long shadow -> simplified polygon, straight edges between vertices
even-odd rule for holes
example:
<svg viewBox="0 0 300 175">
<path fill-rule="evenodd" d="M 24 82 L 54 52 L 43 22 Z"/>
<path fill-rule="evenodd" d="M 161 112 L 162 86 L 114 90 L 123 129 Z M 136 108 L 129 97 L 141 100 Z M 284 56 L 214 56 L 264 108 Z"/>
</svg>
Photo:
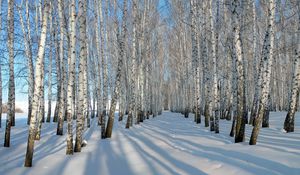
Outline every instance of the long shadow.
<svg viewBox="0 0 300 175">
<path fill-rule="evenodd" d="M 170 174 L 177 175 L 181 175 L 173 170 L 175 169 L 167 165 L 162 161 L 145 151 L 143 147 L 138 144 L 135 140 L 130 137 L 126 135 L 124 135 L 134 146 L 137 150 L 138 153 L 142 156 L 153 171 L 154 171 L 153 174 L 160 174 L 153 165 L 153 163 L 149 160 L 154 160 L 156 162 L 161 166 L 165 168 Z"/>
<path fill-rule="evenodd" d="M 148 125 L 143 125 L 143 128 L 147 129 L 151 131 L 154 131 L 160 134 L 165 134 L 169 133 L 175 135 L 177 136 L 175 137 L 193 136 L 198 137 L 200 136 L 205 138 L 210 139 L 216 140 L 225 144 L 230 144 L 233 142 L 229 140 L 231 139 L 229 136 L 217 135 L 213 133 L 202 131 L 204 130 L 200 130 L 197 132 L 198 131 L 192 132 L 188 132 L 184 131 L 184 132 L 177 131 L 166 129 L 167 127 L 162 128 L 158 125 L 152 124 L 146 124 Z M 180 135 L 177 134 L 180 133 Z M 221 138 L 219 137 L 222 136 Z M 166 131 L 168 132 L 165 132 Z"/>
<path fill-rule="evenodd" d="M 101 148 L 97 148 L 95 152 L 90 152 L 85 163 L 84 175 L 85 174 L 100 174 L 104 171 L 100 169 L 103 168 L 103 165 L 101 167 L 101 163 L 104 163 L 103 160 L 105 161 L 105 165 L 107 168 L 108 172 L 104 173 L 105 174 L 111 175 L 124 174 L 134 174 L 124 156 L 120 156 L 115 153 L 112 149 L 111 141 L 107 140 L 101 140 L 102 143 L 98 145 Z"/>
<path fill-rule="evenodd" d="M 137 138 L 143 142 L 151 149 L 155 152 L 156 152 L 160 155 L 166 159 L 177 168 L 181 169 L 183 171 L 188 171 L 189 174 L 205 175 L 206 173 L 202 171 L 201 170 L 194 167 L 176 159 L 173 157 L 168 153 L 167 152 L 156 145 L 150 140 L 145 137 L 138 135 L 133 132 L 130 133 L 131 137 Z"/>
<path fill-rule="evenodd" d="M 151 174 L 159 174 L 157 170 L 156 171 L 156 167 L 155 169 L 152 164 L 143 154 L 139 154 L 139 156 L 141 156 L 144 161 L 146 161 L 148 166 L 150 166 L 150 169 L 147 170 L 151 171 Z M 122 155 L 123 155 L 127 158 L 126 161 L 126 163 L 128 164 L 129 168 L 131 166 L 127 163 L 131 160 L 127 157 L 129 156 L 125 156 L 126 155 L 124 146 L 121 146 L 120 149 Z M 132 149 L 134 144 L 135 143 L 129 142 L 130 141 L 126 135 L 124 134 L 122 134 L 123 139 L 126 139 L 125 143 L 126 142 L 131 145 L 130 146 Z M 122 143 L 121 139 L 120 138 L 119 136 L 117 140 L 118 143 Z M 139 165 L 134 165 L 137 166 Z M 135 146 L 134 148 L 136 148 Z"/>
<path fill-rule="evenodd" d="M 187 140 L 176 137 L 176 138 L 172 139 L 174 140 L 187 143 L 194 146 L 196 148 L 201 148 L 205 151 L 198 155 L 200 156 L 219 161 L 224 162 L 229 162 L 245 169 L 250 172 L 257 173 L 261 173 L 262 171 L 266 173 L 268 173 L 273 172 L 271 173 L 282 172 L 280 173 L 289 172 L 297 174 L 299 174 L 300 170 L 299 168 L 292 168 L 274 161 L 269 160 L 258 157 L 248 154 L 217 148 L 210 147 L 200 144 L 196 144 Z M 160 130 L 165 128 L 159 128 L 162 127 L 158 125 L 158 127 L 154 128 L 151 126 L 146 129 L 148 129 L 152 131 L 154 130 L 155 132 L 160 133 L 157 135 L 164 135 L 164 139 L 168 139 L 171 136 L 164 132 L 160 132 Z M 244 162 L 249 162 L 255 165 L 255 167 L 251 168 L 247 166 L 245 166 L 239 162 L 241 160 Z M 206 151 L 217 153 L 219 155 L 211 155 L 207 156 L 208 153 Z M 160 139 L 161 138 L 151 135 L 153 134 L 147 133 L 147 135 L 150 135 L 156 139 Z M 200 150 L 194 150 L 192 151 L 196 153 L 198 152 L 198 154 Z M 161 139 L 162 142 L 163 140 L 166 144 L 166 141 Z M 234 158 L 236 160 L 230 160 Z M 264 166 L 265 167 L 260 167 L 260 166 Z M 230 157 L 231 159 L 227 158 Z M 276 171 L 271 171 L 274 170 Z"/>
<path fill-rule="evenodd" d="M 64 142 L 65 140 L 60 137 L 55 135 L 55 131 L 53 130 L 56 128 L 51 125 L 53 124 L 43 124 L 41 134 L 42 134 L 41 139 L 40 141 L 35 141 L 35 147 L 33 161 L 33 165 L 48 155 L 53 154 L 62 150 L 65 146 Z M 7 167 L 3 169 L 6 171 L 10 169 L 9 167 L 20 167 L 20 168 L 24 166 L 24 160 L 25 156 L 26 148 L 28 133 L 28 127 L 26 126 L 21 126 L 21 132 L 20 130 L 15 134 L 11 134 L 13 135 L 12 139 L 12 143 L 15 143 L 9 148 L 7 148 L 11 151 L 2 152 L 1 156 L 5 156 L 9 158 L 6 161 L 2 163 L 1 167 Z M 25 149 L 20 154 L 20 147 L 24 147 Z M 10 155 L 14 155 L 14 157 L 10 157 Z M 18 152 L 16 154 L 12 153 L 14 152 Z M 25 167 L 24 170 L 26 170 Z"/>
<path fill-rule="evenodd" d="M 277 174 L 275 173 L 280 173 L 285 174 L 283 173 L 289 172 L 289 174 L 295 174 L 295 175 L 300 173 L 300 168 L 297 168 L 289 167 L 283 164 L 270 160 L 269 160 L 248 154 L 229 150 L 220 148 L 210 147 L 201 144 L 197 144 L 187 140 L 181 139 L 177 139 L 183 142 L 185 142 L 194 146 L 195 147 L 200 148 L 205 151 L 205 152 L 197 150 L 193 150 L 194 153 L 200 156 L 226 163 L 230 162 L 231 165 L 236 165 L 237 167 L 241 167 L 250 172 L 257 174 L 257 173 L 268 174 L 271 172 Z M 239 161 L 247 162 L 252 164 L 256 166 L 253 166 L 249 167 L 249 165 L 241 164 L 241 162 Z M 206 151 L 210 151 L 211 152 L 219 154 L 217 155 L 209 155 Z M 231 159 L 233 159 L 234 157 L 235 161 Z"/>
</svg>

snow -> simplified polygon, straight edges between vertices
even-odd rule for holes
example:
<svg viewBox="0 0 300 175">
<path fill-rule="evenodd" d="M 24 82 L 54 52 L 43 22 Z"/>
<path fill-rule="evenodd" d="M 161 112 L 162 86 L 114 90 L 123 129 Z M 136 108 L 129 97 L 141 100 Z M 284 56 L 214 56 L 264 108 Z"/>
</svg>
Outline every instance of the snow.
<svg viewBox="0 0 300 175">
<path fill-rule="evenodd" d="M 86 130 L 84 138 L 88 144 L 83 148 L 81 153 L 76 153 L 71 156 L 65 156 L 66 146 L 66 134 L 63 136 L 55 136 L 57 123 L 44 124 L 42 130 L 42 136 L 41 140 L 36 142 L 33 162 L 34 166 L 30 168 L 23 167 L 24 160 L 27 142 L 27 135 L 26 114 L 18 115 L 16 121 L 16 127 L 12 128 L 11 139 L 11 148 L 0 147 L 0 175 L 52 175 L 56 174 L 67 175 L 122 175 L 120 174 L 129 175 L 155 175 L 182 175 L 186 174 L 193 175 L 211 174 L 218 175 L 235 175 L 262 174 L 266 175 L 279 174 L 300 175 L 300 113 L 296 113 L 296 125 L 294 133 L 286 133 L 282 131 L 283 122 L 286 114 L 285 112 L 272 112 L 270 118 L 270 128 L 262 128 L 258 140 L 258 144 L 254 146 L 248 145 L 252 127 L 247 126 L 246 135 L 246 139 L 245 143 L 233 144 L 233 138 L 229 137 L 231 122 L 220 120 L 220 134 L 211 133 L 203 124 L 198 125 L 193 122 L 192 114 L 187 120 L 182 115 L 164 111 L 163 115 L 145 121 L 140 125 L 136 125 L 129 130 L 124 128 L 126 119 L 122 122 L 115 121 L 112 139 L 100 140 L 100 129 L 94 120 L 90 129 Z M 4 140 L 5 120 L 2 120 L 2 126 L 0 134 L 0 140 Z"/>
</svg>

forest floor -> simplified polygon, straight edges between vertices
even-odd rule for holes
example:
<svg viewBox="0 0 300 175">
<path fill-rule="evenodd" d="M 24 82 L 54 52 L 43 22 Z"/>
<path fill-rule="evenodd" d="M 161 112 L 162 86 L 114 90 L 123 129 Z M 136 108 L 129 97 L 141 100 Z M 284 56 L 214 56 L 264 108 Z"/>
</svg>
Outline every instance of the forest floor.
<svg viewBox="0 0 300 175">
<path fill-rule="evenodd" d="M 248 145 L 252 127 L 247 126 L 246 133 L 246 139 L 245 143 L 233 144 L 233 138 L 229 136 L 231 121 L 220 121 L 220 134 L 215 134 L 203 126 L 203 122 L 198 125 L 193 122 L 193 117 L 183 118 L 182 115 L 163 111 L 162 115 L 145 121 L 140 125 L 136 125 L 129 130 L 124 129 L 125 121 L 121 122 L 115 121 L 112 139 L 100 140 L 100 129 L 94 120 L 90 129 L 86 130 L 85 135 L 87 146 L 83 148 L 81 153 L 76 153 L 71 156 L 66 156 L 66 136 L 56 136 L 56 123 L 47 123 L 43 125 L 41 140 L 36 142 L 32 169 L 23 167 L 27 141 L 28 127 L 26 123 L 25 114 L 16 117 L 16 127 L 12 127 L 11 138 L 11 148 L 0 147 L 0 175 L 6 175 L 120 175 L 182 175 L 186 174 L 193 175 L 211 174 L 218 175 L 262 174 L 266 175 L 279 174 L 300 175 L 300 113 L 296 114 L 296 125 L 294 133 L 284 133 L 282 127 L 286 112 L 270 113 L 270 128 L 261 128 L 257 146 Z M 0 140 L 4 141 L 5 120 L 2 120 L 2 127 L 0 131 Z"/>
</svg>

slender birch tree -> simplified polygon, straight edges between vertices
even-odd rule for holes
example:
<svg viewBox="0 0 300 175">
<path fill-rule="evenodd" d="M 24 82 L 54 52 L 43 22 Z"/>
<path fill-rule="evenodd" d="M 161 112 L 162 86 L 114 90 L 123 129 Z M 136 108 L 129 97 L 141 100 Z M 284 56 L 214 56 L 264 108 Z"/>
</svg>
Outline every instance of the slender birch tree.
<svg viewBox="0 0 300 175">
<path fill-rule="evenodd" d="M 244 73 L 242 48 L 242 44 L 240 22 L 240 15 L 242 14 L 241 9 L 241 2 L 238 0 L 233 0 L 232 3 L 233 26 L 233 43 L 234 47 L 233 51 L 234 51 L 236 65 L 237 73 L 237 113 L 236 126 L 236 130 L 235 141 L 236 143 L 245 141 L 244 140 L 245 126 L 244 116 L 243 118 L 244 112 L 244 94 Z"/>
<path fill-rule="evenodd" d="M 5 134 L 4 147 L 10 147 L 10 138 L 11 126 L 13 126 L 13 120 L 15 111 L 14 107 L 15 99 L 15 94 L 14 65 L 14 0 L 8 0 L 8 4 L 7 25 L 7 46 L 9 53 L 9 80 L 8 99 L 8 103 L 7 107 L 8 109 L 7 114 Z"/>
<path fill-rule="evenodd" d="M 66 154 L 73 154 L 73 133 L 72 131 L 73 127 L 72 123 L 73 123 L 72 117 L 73 119 L 72 113 L 73 97 L 73 91 L 75 79 L 76 56 L 76 52 L 75 48 L 76 44 L 76 35 L 75 37 L 76 30 L 76 26 L 75 22 L 76 18 L 76 1 L 72 0 L 70 6 L 70 17 L 69 21 L 70 25 L 70 49 L 69 62 L 68 60 L 69 66 L 69 74 L 68 78 L 67 95 L 67 147 Z"/>
<path fill-rule="evenodd" d="M 51 34 L 49 39 L 50 41 L 49 61 L 48 72 L 48 104 L 47 115 L 46 122 L 50 123 L 52 111 L 52 69 L 53 51 L 54 46 L 53 41 L 54 35 L 55 37 L 53 26 L 53 21 L 52 16 L 53 10 L 52 12 L 53 7 L 51 1 L 50 3 L 49 16 L 50 34 Z"/>
<path fill-rule="evenodd" d="M 82 141 L 84 126 L 84 100 L 85 96 L 84 91 L 85 90 L 84 83 L 84 79 L 87 77 L 84 77 L 84 71 L 86 71 L 85 63 L 87 59 L 86 35 L 86 23 L 87 5 L 87 1 L 85 0 L 79 0 L 78 3 L 78 13 L 79 33 L 79 41 L 78 39 L 80 46 L 79 63 L 78 82 L 78 102 L 77 106 L 78 110 L 77 109 L 76 130 L 76 136 L 74 152 L 81 152 Z"/>
<path fill-rule="evenodd" d="M 132 2 L 132 14 L 133 18 L 132 25 L 132 42 L 131 61 L 131 67 L 130 86 L 131 95 L 129 101 L 129 109 L 127 121 L 126 126 L 126 128 L 130 128 L 131 127 L 133 123 L 133 119 L 135 114 L 135 101 L 136 95 L 135 97 L 136 83 L 136 60 L 136 50 L 137 52 L 136 45 L 136 39 L 137 33 L 136 29 L 137 17 L 137 2 L 138 1 L 134 0 Z"/>
<path fill-rule="evenodd" d="M 265 112 L 265 109 L 267 104 L 270 87 L 270 80 L 272 64 L 273 60 L 273 56 L 275 33 L 274 29 L 275 21 L 275 2 L 274 0 L 270 0 L 268 4 L 268 18 L 267 29 L 265 35 L 262 54 L 263 66 L 261 67 L 262 71 L 261 77 L 262 76 L 261 92 L 259 105 L 258 114 L 256 118 L 255 117 L 254 125 L 251 136 L 249 144 L 251 145 L 255 145 L 257 141 L 257 139 L 261 125 L 263 116 Z"/>
<path fill-rule="evenodd" d="M 292 87 L 290 94 L 289 101 L 289 107 L 288 112 L 286 116 L 284 124 L 284 128 L 286 132 L 294 132 L 295 118 L 295 113 L 297 110 L 297 102 L 299 102 L 300 81 L 300 41 L 299 43 L 300 37 L 300 11 L 299 13 L 300 7 L 300 2 L 298 2 L 298 30 L 295 37 L 297 42 L 295 45 L 296 45 L 295 49 L 294 62 L 293 82 Z"/>
<path fill-rule="evenodd" d="M 57 135 L 63 135 L 64 114 L 65 110 L 64 109 L 64 103 L 65 87 L 64 82 L 66 77 L 65 76 L 64 56 L 64 50 L 65 26 L 65 22 L 63 13 L 64 7 L 64 1 L 60 0 L 58 0 L 58 13 L 59 17 L 60 33 L 59 52 L 59 59 L 61 71 L 61 75 L 60 80 L 58 83 L 60 83 L 60 89 L 58 89 L 60 92 L 60 97 L 58 103 L 59 103 L 58 114 L 58 120 L 57 131 Z"/>
<path fill-rule="evenodd" d="M 201 122 L 200 105 L 200 77 L 199 62 L 198 57 L 199 59 L 198 47 L 198 43 L 197 24 L 196 16 L 197 12 L 197 2 L 193 0 L 190 1 L 191 11 L 191 27 L 192 47 L 192 57 L 194 69 L 194 82 L 195 106 L 195 121 L 196 123 L 200 123 Z"/>
<path fill-rule="evenodd" d="M 116 107 L 116 105 L 120 95 L 119 93 L 121 84 L 121 77 L 123 66 L 123 61 L 125 58 L 126 53 L 125 48 L 125 41 L 127 33 L 127 0 L 124 0 L 123 3 L 123 11 L 122 24 L 121 35 L 123 36 L 117 36 L 119 47 L 119 51 L 120 53 L 118 59 L 116 74 L 115 85 L 112 97 L 111 104 L 107 126 L 105 133 L 105 137 L 107 138 L 111 138 L 113 126 L 114 118 Z"/>
<path fill-rule="evenodd" d="M 43 76 L 42 71 L 43 67 L 45 47 L 47 32 L 47 25 L 50 5 L 48 1 L 46 0 L 44 2 L 44 11 L 41 29 L 41 33 L 40 38 L 38 52 L 36 61 L 36 65 L 35 80 L 33 101 L 32 108 L 32 114 L 29 127 L 29 132 L 28 137 L 26 154 L 24 167 L 31 167 L 32 165 L 33 154 L 34 148 L 34 142 L 36 130 L 36 123 L 39 105 L 40 103 L 42 90 L 41 90 L 43 82 L 42 83 Z"/>
</svg>

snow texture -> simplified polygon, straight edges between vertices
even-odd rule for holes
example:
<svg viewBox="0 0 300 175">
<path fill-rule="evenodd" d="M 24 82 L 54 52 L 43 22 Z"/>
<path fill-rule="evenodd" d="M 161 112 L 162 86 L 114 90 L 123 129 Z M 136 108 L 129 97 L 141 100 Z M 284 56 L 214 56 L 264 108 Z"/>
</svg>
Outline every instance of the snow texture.
<svg viewBox="0 0 300 175">
<path fill-rule="evenodd" d="M 248 145 L 252 127 L 247 125 L 245 143 L 233 144 L 233 138 L 229 137 L 231 122 L 220 120 L 220 134 L 210 133 L 209 128 L 205 128 L 203 123 L 198 125 L 194 123 L 192 115 L 187 119 L 179 114 L 164 112 L 163 115 L 145 121 L 140 125 L 136 125 L 129 130 L 124 128 L 126 119 L 122 122 L 115 121 L 112 139 L 100 140 L 101 132 L 95 118 L 90 128 L 85 131 L 84 139 L 89 143 L 83 148 L 81 153 L 76 153 L 70 156 L 65 155 L 66 147 L 66 133 L 62 136 L 56 136 L 57 123 L 43 124 L 41 140 L 35 142 L 35 149 L 32 169 L 23 167 L 27 142 L 28 127 L 26 123 L 26 114 L 16 116 L 16 127 L 12 128 L 10 148 L 0 147 L 0 175 L 52 175 L 56 174 L 63 175 L 157 175 L 200 175 L 204 174 L 225 175 L 248 175 L 253 174 L 276 175 L 283 174 L 300 175 L 300 113 L 296 113 L 296 125 L 294 133 L 285 133 L 282 129 L 286 112 L 270 113 L 270 128 L 261 128 L 257 146 Z M 0 134 L 0 140 L 4 141 L 5 120 L 2 120 L 2 126 Z"/>
</svg>

